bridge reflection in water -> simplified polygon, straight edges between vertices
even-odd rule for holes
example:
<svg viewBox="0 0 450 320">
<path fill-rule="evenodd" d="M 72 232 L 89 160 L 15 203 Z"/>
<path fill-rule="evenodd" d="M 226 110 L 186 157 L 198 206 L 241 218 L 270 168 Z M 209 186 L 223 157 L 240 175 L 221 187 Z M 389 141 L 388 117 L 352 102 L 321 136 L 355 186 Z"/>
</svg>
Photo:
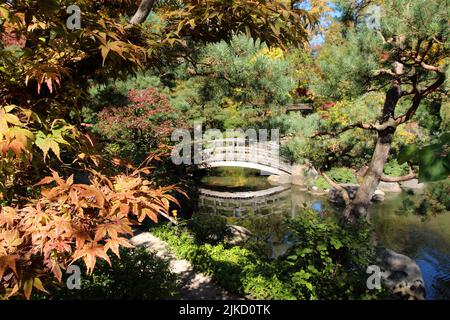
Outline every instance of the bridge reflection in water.
<svg viewBox="0 0 450 320">
<path fill-rule="evenodd" d="M 323 210 L 322 200 L 315 197 L 300 189 L 289 186 L 279 186 L 264 190 L 243 192 L 223 192 L 206 189 L 200 189 L 199 208 L 203 213 L 216 214 L 227 217 L 240 218 L 244 218 L 249 215 L 281 215 L 295 217 L 299 209 L 305 206 L 319 212 Z"/>
<path fill-rule="evenodd" d="M 268 257 L 275 258 L 284 254 L 292 244 L 289 238 L 290 233 L 283 222 L 285 218 L 292 219 L 302 212 L 302 208 L 307 207 L 319 212 L 323 211 L 324 198 L 318 198 L 297 187 L 293 187 L 289 186 L 280 186 L 258 191 L 236 192 L 223 192 L 206 189 L 200 189 L 199 206 L 199 213 L 222 216 L 227 218 L 228 223 L 235 224 L 248 228 L 255 237 L 266 242 L 268 246 L 267 253 Z"/>
</svg>

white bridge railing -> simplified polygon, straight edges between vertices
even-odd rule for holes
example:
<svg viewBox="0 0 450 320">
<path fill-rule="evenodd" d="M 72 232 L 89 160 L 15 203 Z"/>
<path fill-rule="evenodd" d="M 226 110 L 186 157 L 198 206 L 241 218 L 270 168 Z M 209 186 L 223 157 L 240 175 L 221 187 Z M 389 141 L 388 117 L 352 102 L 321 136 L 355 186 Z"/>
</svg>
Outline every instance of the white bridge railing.
<svg viewBox="0 0 450 320">
<path fill-rule="evenodd" d="M 213 140 L 209 142 L 203 142 L 202 147 L 202 161 L 204 165 L 220 164 L 227 165 L 227 163 L 234 166 L 245 163 L 259 165 L 258 168 L 262 166 L 271 168 L 285 173 L 292 174 L 292 169 L 291 165 L 287 160 L 280 156 L 279 147 L 279 143 L 269 142 L 259 142 L 247 141 L 244 139 L 235 138 L 231 139 Z"/>
</svg>

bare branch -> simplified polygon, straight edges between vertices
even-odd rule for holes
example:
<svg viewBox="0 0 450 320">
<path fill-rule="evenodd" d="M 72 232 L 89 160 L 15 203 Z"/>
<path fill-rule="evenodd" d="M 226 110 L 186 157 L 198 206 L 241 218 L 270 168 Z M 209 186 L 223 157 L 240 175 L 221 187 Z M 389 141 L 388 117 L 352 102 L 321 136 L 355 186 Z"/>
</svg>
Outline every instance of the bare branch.
<svg viewBox="0 0 450 320">
<path fill-rule="evenodd" d="M 312 138 L 320 136 L 328 136 L 335 137 L 347 131 L 352 129 L 359 128 L 367 130 L 376 130 L 375 125 L 371 124 L 360 123 L 356 123 L 342 128 L 334 132 L 323 131 L 317 132 L 312 136 Z"/>
<path fill-rule="evenodd" d="M 387 182 L 397 182 L 408 181 L 417 178 L 417 176 L 414 172 L 411 166 L 409 166 L 409 173 L 406 175 L 398 177 L 394 177 L 382 176 L 380 177 L 380 181 Z"/>
<path fill-rule="evenodd" d="M 324 173 L 325 172 L 320 171 L 319 172 L 326 181 L 329 184 L 334 188 L 340 192 L 342 196 L 346 206 L 349 206 L 351 202 L 351 200 L 348 193 L 346 189 L 337 183 L 335 182 L 330 178 Z"/>
<path fill-rule="evenodd" d="M 380 123 L 373 124 L 369 123 L 356 123 L 342 128 L 334 132 L 330 132 L 326 131 L 317 132 L 310 138 L 314 138 L 320 136 L 328 136 L 335 137 L 349 130 L 359 128 L 366 130 L 378 131 L 383 131 L 390 127 L 394 128 L 406 121 L 402 121 L 401 117 L 397 118 L 393 118 L 391 117 L 380 124 Z"/>
</svg>

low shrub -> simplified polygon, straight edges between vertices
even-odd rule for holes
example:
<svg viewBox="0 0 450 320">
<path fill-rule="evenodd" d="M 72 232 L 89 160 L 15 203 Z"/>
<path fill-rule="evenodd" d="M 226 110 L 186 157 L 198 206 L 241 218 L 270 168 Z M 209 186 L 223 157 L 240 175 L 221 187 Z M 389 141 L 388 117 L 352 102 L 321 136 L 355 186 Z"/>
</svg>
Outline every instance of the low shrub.
<svg viewBox="0 0 450 320">
<path fill-rule="evenodd" d="M 197 243 L 204 243 L 217 244 L 223 241 L 232 235 L 228 227 L 226 218 L 219 216 L 214 216 L 203 214 L 195 214 L 191 219 L 187 221 L 187 226 L 194 236 Z"/>
<path fill-rule="evenodd" d="M 194 236 L 184 228 L 174 228 L 167 225 L 160 225 L 157 227 L 152 227 L 151 232 L 168 243 L 170 247 L 178 257 L 189 260 L 194 266 L 198 270 L 212 277 L 220 285 L 233 294 L 248 295 L 255 299 L 291 299 L 295 298 L 289 291 L 289 289 L 278 279 L 276 266 L 267 259 L 260 257 L 252 251 L 238 246 L 230 247 L 223 244 L 213 245 L 207 243 L 203 244 L 196 243 Z"/>
<path fill-rule="evenodd" d="M 417 214 L 429 216 L 438 214 L 450 211 L 450 178 L 442 181 L 431 183 L 428 185 L 425 191 L 425 195 L 418 207 L 416 207 L 415 211 Z"/>
<path fill-rule="evenodd" d="M 332 186 L 321 176 L 319 176 L 314 182 L 315 186 L 323 190 L 330 189 Z"/>
<path fill-rule="evenodd" d="M 148 300 L 178 298 L 177 278 L 175 274 L 171 273 L 167 262 L 142 248 L 136 249 L 122 249 L 120 259 L 114 255 L 111 259 L 112 267 L 104 260 L 99 261 L 92 275 L 87 276 L 82 268 L 81 290 L 74 289 L 70 290 L 66 288 L 64 278 L 61 284 L 55 283 L 46 287 L 50 294 L 36 294 L 33 299 L 72 300 Z"/>
<path fill-rule="evenodd" d="M 385 164 L 384 170 L 384 174 L 388 176 L 395 177 L 397 177 L 405 175 L 408 173 L 408 165 L 409 164 L 405 163 L 401 165 L 396 161 L 398 160 L 394 159 Z"/>
<path fill-rule="evenodd" d="M 355 183 L 357 182 L 356 177 L 354 173 L 351 169 L 343 167 L 341 168 L 333 168 L 327 172 L 326 172 L 329 177 L 333 180 L 338 183 Z"/>
</svg>

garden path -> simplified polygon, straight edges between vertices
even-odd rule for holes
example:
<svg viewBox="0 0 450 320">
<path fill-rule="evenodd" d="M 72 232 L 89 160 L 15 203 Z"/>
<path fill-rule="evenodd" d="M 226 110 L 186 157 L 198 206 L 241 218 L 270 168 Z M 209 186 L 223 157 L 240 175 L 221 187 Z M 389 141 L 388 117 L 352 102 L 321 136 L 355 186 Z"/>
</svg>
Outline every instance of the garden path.
<svg viewBox="0 0 450 320">
<path fill-rule="evenodd" d="M 196 272 L 190 262 L 186 260 L 177 258 L 174 254 L 169 251 L 167 243 L 155 236 L 149 232 L 142 232 L 131 238 L 131 243 L 138 247 L 145 247 L 147 250 L 155 252 L 157 256 L 169 262 L 169 269 L 178 276 L 180 287 L 180 292 L 182 299 L 189 300 L 235 300 L 239 299 L 238 297 L 231 295 L 222 288 L 218 286 L 213 282 L 212 278 L 199 272 Z"/>
</svg>

